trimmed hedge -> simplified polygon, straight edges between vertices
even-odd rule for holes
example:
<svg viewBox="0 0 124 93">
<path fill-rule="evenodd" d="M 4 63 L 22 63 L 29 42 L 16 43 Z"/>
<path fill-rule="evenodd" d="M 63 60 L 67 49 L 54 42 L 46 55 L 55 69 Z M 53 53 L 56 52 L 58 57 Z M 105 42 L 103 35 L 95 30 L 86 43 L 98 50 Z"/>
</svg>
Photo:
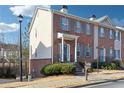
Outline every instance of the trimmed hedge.
<svg viewBox="0 0 124 93">
<path fill-rule="evenodd" d="M 47 76 L 51 75 L 55 75 L 66 74 L 73 74 L 75 70 L 75 65 L 74 64 L 64 63 L 57 63 L 53 64 L 49 64 L 43 67 L 40 72 L 42 73 L 40 74 L 43 74 Z"/>
<path fill-rule="evenodd" d="M 111 62 L 99 62 L 98 65 L 99 69 L 114 70 L 117 69 L 120 67 L 119 64 L 120 63 L 114 62 L 109 63 Z M 97 62 L 93 62 L 91 66 L 92 66 L 92 68 L 96 69 L 97 67 Z"/>
</svg>

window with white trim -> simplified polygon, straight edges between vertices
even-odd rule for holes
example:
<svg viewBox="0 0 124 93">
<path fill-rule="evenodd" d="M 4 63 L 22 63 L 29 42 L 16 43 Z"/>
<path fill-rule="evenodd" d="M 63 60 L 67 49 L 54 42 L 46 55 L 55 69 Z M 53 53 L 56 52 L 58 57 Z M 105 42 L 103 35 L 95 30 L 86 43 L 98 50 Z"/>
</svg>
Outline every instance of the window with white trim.
<svg viewBox="0 0 124 93">
<path fill-rule="evenodd" d="M 86 24 L 86 32 L 85 30 L 86 35 L 91 35 L 91 31 L 90 24 Z"/>
<path fill-rule="evenodd" d="M 104 28 L 101 27 L 99 33 L 99 37 L 105 37 L 105 33 Z"/>
<path fill-rule="evenodd" d="M 91 53 L 90 49 L 92 49 L 90 47 L 86 47 L 86 56 L 90 56 L 90 51 Z"/>
<path fill-rule="evenodd" d="M 105 48 L 100 48 L 100 62 L 104 62 L 105 60 Z"/>
<path fill-rule="evenodd" d="M 81 25 L 80 22 L 75 22 L 75 32 L 80 33 L 81 29 Z"/>
<path fill-rule="evenodd" d="M 113 39 L 113 31 L 111 29 L 109 32 L 109 38 L 112 39 Z"/>
<path fill-rule="evenodd" d="M 120 32 L 116 31 L 115 34 L 115 40 L 120 40 Z"/>
<path fill-rule="evenodd" d="M 61 26 L 62 30 L 68 31 L 69 29 L 69 19 L 64 17 L 62 17 L 61 20 Z"/>
<path fill-rule="evenodd" d="M 119 59 L 120 57 L 120 50 L 115 50 L 115 59 Z"/>
</svg>

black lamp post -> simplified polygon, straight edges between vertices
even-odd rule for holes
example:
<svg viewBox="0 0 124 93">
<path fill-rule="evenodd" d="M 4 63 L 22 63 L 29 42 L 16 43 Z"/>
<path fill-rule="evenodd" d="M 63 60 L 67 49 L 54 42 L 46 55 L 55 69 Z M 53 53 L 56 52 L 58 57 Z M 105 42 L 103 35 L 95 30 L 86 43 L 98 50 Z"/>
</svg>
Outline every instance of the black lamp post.
<svg viewBox="0 0 124 93">
<path fill-rule="evenodd" d="M 22 69 L 23 71 L 22 66 L 22 36 L 21 32 L 22 34 L 21 29 L 21 25 L 23 18 L 24 17 L 20 14 L 18 17 L 20 26 L 20 81 L 24 80 L 23 79 L 22 76 Z"/>
</svg>

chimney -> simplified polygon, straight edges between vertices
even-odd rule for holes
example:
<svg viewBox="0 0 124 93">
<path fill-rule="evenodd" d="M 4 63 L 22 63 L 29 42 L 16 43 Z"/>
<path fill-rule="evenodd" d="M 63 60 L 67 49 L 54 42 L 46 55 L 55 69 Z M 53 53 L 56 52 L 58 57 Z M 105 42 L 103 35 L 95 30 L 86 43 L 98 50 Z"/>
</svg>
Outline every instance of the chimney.
<svg viewBox="0 0 124 93">
<path fill-rule="evenodd" d="M 68 13 L 68 9 L 67 5 L 63 5 L 61 10 L 60 11 L 64 13 Z"/>
<path fill-rule="evenodd" d="M 94 21 L 92 20 L 96 20 L 96 15 L 92 15 L 89 20 Z"/>
</svg>

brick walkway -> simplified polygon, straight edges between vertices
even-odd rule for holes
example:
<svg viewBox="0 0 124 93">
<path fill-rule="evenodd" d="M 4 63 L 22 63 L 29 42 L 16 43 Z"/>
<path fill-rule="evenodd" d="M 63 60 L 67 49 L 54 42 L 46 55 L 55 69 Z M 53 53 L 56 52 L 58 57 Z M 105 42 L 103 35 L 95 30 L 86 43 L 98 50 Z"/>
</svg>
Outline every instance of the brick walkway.
<svg viewBox="0 0 124 93">
<path fill-rule="evenodd" d="M 72 75 L 68 76 L 67 75 L 55 76 L 51 76 L 43 78 L 36 79 L 30 82 L 24 81 L 26 82 L 14 82 L 2 84 L 0 84 L 0 87 L 10 87 L 8 88 L 17 87 L 32 88 L 45 88 L 52 87 L 50 88 L 61 87 L 70 87 L 82 85 L 93 83 L 98 82 L 109 80 L 124 78 L 124 71 L 120 70 L 120 71 L 115 70 L 117 71 L 105 71 L 106 70 L 99 72 L 100 73 L 94 72 L 89 74 L 88 81 L 85 81 L 85 77 L 83 76 L 70 76 Z"/>
</svg>

